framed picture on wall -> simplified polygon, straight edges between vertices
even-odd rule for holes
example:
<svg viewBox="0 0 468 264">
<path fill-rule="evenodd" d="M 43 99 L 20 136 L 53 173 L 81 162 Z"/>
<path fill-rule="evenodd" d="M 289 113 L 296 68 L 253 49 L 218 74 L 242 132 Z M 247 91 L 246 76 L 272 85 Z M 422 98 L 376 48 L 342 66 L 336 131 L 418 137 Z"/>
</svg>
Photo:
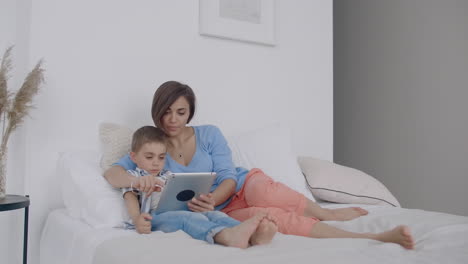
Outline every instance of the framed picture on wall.
<svg viewBox="0 0 468 264">
<path fill-rule="evenodd" d="M 202 35 L 249 42 L 275 46 L 274 22 L 275 0 L 199 0 L 199 33 Z"/>
</svg>

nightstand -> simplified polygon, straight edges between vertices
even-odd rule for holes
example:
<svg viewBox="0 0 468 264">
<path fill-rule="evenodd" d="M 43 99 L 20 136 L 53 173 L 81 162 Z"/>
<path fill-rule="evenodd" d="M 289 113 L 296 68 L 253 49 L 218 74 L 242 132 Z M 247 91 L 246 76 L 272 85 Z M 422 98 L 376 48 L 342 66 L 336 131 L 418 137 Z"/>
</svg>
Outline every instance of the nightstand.
<svg viewBox="0 0 468 264">
<path fill-rule="evenodd" d="M 24 196 L 18 195 L 7 195 L 3 198 L 0 198 L 0 211 L 7 211 L 25 208 L 24 226 L 23 249 L 23 264 L 27 264 L 27 254 L 28 232 L 28 226 L 29 210 L 30 200 L 28 195 Z"/>
</svg>

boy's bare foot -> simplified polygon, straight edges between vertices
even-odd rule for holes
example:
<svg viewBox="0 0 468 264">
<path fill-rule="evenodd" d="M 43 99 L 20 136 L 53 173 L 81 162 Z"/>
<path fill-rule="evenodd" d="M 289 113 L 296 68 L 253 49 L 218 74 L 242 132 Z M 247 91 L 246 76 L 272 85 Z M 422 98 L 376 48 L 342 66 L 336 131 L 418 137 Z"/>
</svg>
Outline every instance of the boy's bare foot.
<svg viewBox="0 0 468 264">
<path fill-rule="evenodd" d="M 375 239 L 384 242 L 388 242 L 400 244 L 403 247 L 407 249 L 413 249 L 414 247 L 414 241 L 410 231 L 409 227 L 402 225 L 401 225 L 389 231 L 381 233 L 375 235 Z"/>
<path fill-rule="evenodd" d="M 216 243 L 227 246 L 232 247 L 243 248 L 247 248 L 249 245 L 249 241 L 252 235 L 256 230 L 262 220 L 266 217 L 266 213 L 259 213 L 248 219 L 236 226 L 230 228 L 226 228 L 221 231 L 215 235 L 214 239 Z"/>
<path fill-rule="evenodd" d="M 327 221 L 345 221 L 354 219 L 361 216 L 369 214 L 368 213 L 368 211 L 359 207 L 351 207 L 347 208 L 329 209 L 329 215 L 325 218 L 327 219 L 321 219 Z"/>
<path fill-rule="evenodd" d="M 278 228 L 275 222 L 268 218 L 263 218 L 265 219 L 262 219 L 256 230 L 253 234 L 250 239 L 250 244 L 253 245 L 261 245 L 270 243 L 273 238 L 278 230 Z"/>
</svg>

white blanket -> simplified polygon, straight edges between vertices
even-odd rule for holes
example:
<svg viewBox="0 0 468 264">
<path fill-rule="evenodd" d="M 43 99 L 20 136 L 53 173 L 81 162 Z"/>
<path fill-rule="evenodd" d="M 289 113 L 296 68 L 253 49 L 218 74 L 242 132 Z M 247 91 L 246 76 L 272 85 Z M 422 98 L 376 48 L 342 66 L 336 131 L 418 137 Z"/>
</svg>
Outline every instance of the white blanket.
<svg viewBox="0 0 468 264">
<path fill-rule="evenodd" d="M 41 243 L 41 263 L 102 264 L 139 263 L 202 263 L 206 264 L 217 263 L 282 263 L 355 263 L 359 264 L 374 263 L 468 263 L 468 217 L 420 210 L 377 206 L 360 206 L 370 211 L 369 215 L 345 222 L 330 221 L 325 223 L 350 231 L 359 232 L 382 232 L 401 224 L 409 225 L 416 240 L 415 250 L 407 250 L 396 244 L 386 243 L 365 239 L 316 239 L 278 234 L 269 245 L 251 247 L 245 250 L 214 245 L 210 245 L 205 242 L 192 239 L 181 231 L 168 234 L 157 232 L 147 235 L 139 235 L 133 231 L 112 229 L 94 229 L 87 226 L 74 233 L 67 243 L 58 242 L 58 231 L 62 236 L 77 223 L 67 226 L 57 227 L 57 223 L 46 225 Z M 345 207 L 350 205 L 327 204 L 327 208 Z"/>
</svg>

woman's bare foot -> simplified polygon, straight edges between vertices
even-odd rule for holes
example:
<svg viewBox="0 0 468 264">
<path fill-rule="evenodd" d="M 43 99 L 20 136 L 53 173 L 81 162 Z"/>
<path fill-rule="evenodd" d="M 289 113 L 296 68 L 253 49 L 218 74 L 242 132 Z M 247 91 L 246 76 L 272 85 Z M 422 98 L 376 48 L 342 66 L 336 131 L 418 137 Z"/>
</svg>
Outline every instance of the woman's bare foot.
<svg viewBox="0 0 468 264">
<path fill-rule="evenodd" d="M 275 222 L 267 217 L 263 219 L 262 219 L 256 230 L 253 234 L 250 239 L 250 244 L 253 245 L 261 245 L 270 243 L 273 238 L 278 230 L 278 227 Z"/>
<path fill-rule="evenodd" d="M 215 242 L 219 244 L 231 247 L 243 248 L 247 248 L 249 246 L 249 242 L 252 235 L 260 224 L 262 220 L 266 217 L 266 213 L 259 213 L 236 226 L 230 228 L 226 228 L 221 231 L 214 236 Z"/>
<path fill-rule="evenodd" d="M 361 216 L 369 214 L 368 213 L 368 211 L 359 207 L 350 207 L 348 208 L 328 209 L 326 210 L 329 210 L 329 214 L 325 218 L 320 220 L 331 221 L 345 221 L 354 219 Z"/>
<path fill-rule="evenodd" d="M 375 239 L 384 242 L 396 243 L 407 249 L 413 249 L 414 247 L 414 241 L 410 231 L 409 227 L 402 225 L 401 225 L 389 231 L 381 233 L 375 235 Z"/>
</svg>

